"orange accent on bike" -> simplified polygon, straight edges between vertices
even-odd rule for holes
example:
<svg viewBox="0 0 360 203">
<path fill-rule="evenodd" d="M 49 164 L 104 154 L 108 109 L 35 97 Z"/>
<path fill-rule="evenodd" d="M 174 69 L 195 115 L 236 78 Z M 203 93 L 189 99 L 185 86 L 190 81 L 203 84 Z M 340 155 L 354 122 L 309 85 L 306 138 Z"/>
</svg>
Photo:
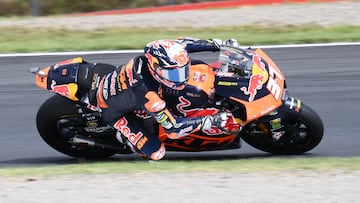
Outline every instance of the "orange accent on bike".
<svg viewBox="0 0 360 203">
<path fill-rule="evenodd" d="M 159 131 L 158 135 L 160 140 L 163 141 L 169 138 L 172 139 L 178 139 L 177 134 L 175 133 L 167 133 L 164 128 L 165 127 L 159 126 Z"/>
<path fill-rule="evenodd" d="M 246 110 L 247 118 L 246 123 L 269 113 L 274 110 L 282 104 L 281 100 L 276 101 L 271 94 L 266 96 L 260 99 L 252 101 L 253 102 L 246 102 L 242 100 L 238 99 L 234 97 L 229 97 L 233 100 L 243 104 L 246 108 Z"/>
<path fill-rule="evenodd" d="M 169 133 L 171 134 L 166 134 L 168 138 L 173 139 L 177 139 L 178 138 L 176 133 Z"/>
<path fill-rule="evenodd" d="M 43 69 L 39 71 L 40 72 L 36 74 L 35 78 L 35 82 L 37 86 L 43 89 L 48 90 L 47 81 L 48 77 L 48 73 L 50 69 L 50 67 L 47 67 Z"/>
<path fill-rule="evenodd" d="M 100 82 L 100 84 L 96 95 L 97 101 L 98 106 L 101 108 L 108 108 L 108 106 L 105 101 L 103 97 L 103 87 L 106 76 L 104 76 Z"/>
<path fill-rule="evenodd" d="M 172 139 L 168 139 L 169 134 L 167 134 L 162 126 L 160 126 L 159 129 L 159 139 L 164 143 L 166 147 L 171 147 L 182 150 L 189 151 L 203 151 L 215 148 L 218 146 L 222 146 L 233 143 L 237 135 L 236 134 L 232 134 L 224 135 L 220 137 L 212 137 L 194 134 L 190 134 L 186 136 L 180 138 Z"/>
<path fill-rule="evenodd" d="M 205 64 L 198 64 L 196 65 L 192 65 L 190 69 L 190 74 L 189 78 L 188 83 L 189 84 L 193 86 L 197 87 L 203 90 L 206 94 L 210 95 L 212 91 L 214 88 L 215 74 L 212 68 L 212 67 L 209 66 Z"/>
<path fill-rule="evenodd" d="M 162 142 L 168 138 L 168 135 L 165 130 L 160 124 L 159 126 L 159 130 L 158 134 L 159 138 Z"/>
<path fill-rule="evenodd" d="M 70 59 L 57 63 L 57 65 L 66 65 L 70 64 L 81 63 L 83 62 L 83 58 L 79 57 Z"/>
<path fill-rule="evenodd" d="M 263 49 L 257 49 L 256 48 L 255 53 L 260 56 L 271 66 L 275 68 L 280 72 L 280 71 L 277 66 L 267 54 L 263 51 L 261 50 Z"/>
</svg>

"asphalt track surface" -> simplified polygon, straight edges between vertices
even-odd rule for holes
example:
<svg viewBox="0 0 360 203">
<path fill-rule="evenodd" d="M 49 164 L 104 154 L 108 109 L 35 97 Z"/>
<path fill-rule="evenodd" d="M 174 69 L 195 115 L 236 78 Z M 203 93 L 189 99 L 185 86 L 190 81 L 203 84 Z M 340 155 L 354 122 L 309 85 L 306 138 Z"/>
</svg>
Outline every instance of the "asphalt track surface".
<svg viewBox="0 0 360 203">
<path fill-rule="evenodd" d="M 315 110 L 320 115 L 324 122 L 325 132 L 323 140 L 316 148 L 301 156 L 307 157 L 343 157 L 360 156 L 359 118 L 360 112 L 360 72 L 359 68 L 360 60 L 360 45 L 355 45 L 343 46 L 303 47 L 277 48 L 268 48 L 264 49 L 273 59 L 283 72 L 287 80 L 287 84 L 291 95 L 300 99 Z M 41 104 L 53 94 L 37 88 L 34 82 L 34 76 L 28 71 L 30 67 L 40 66 L 44 67 L 66 59 L 80 55 L 62 55 L 60 56 L 18 56 L 0 57 L 0 110 L 1 114 L 0 121 L 0 167 L 32 165 L 50 165 L 74 163 L 78 163 L 78 160 L 59 153 L 47 145 L 38 134 L 35 122 L 36 113 Z M 168 152 L 167 159 L 217 159 L 222 158 L 235 159 L 269 157 L 273 156 L 251 147 L 244 143 L 242 148 L 234 150 L 194 153 Z M 114 64 L 123 64 L 136 53 L 127 54 L 99 54 L 81 55 L 85 59 L 92 62 L 98 62 Z M 208 53 L 194 54 L 192 58 L 201 58 L 208 62 L 216 60 L 216 54 Z M 140 159 L 135 155 L 116 155 L 108 159 L 122 161 Z"/>
</svg>

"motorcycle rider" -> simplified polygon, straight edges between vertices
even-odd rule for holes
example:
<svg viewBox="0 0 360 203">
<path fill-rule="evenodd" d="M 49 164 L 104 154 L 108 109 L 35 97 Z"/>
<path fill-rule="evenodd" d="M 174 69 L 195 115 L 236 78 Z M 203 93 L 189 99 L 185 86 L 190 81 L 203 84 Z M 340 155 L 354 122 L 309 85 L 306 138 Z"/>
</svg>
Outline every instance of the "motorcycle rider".
<svg viewBox="0 0 360 203">
<path fill-rule="evenodd" d="M 208 129 L 212 126 L 216 126 L 220 128 L 224 126 L 229 113 L 223 112 L 212 115 L 193 118 L 181 118 L 174 115 L 167 109 L 165 101 L 161 99 L 159 92 L 161 86 L 164 85 L 175 90 L 180 90 L 184 88 L 189 77 L 189 68 L 192 63 L 188 54 L 189 53 L 204 51 L 219 51 L 222 41 L 218 39 L 211 39 L 207 40 L 188 38 L 181 38 L 174 40 L 158 40 L 148 43 L 144 49 L 144 53 L 133 58 L 126 64 L 109 73 L 101 79 L 97 93 L 97 104 L 102 110 L 102 114 L 105 122 L 116 128 L 123 135 L 116 137 L 122 142 L 127 141 L 135 152 L 153 160 L 160 160 L 165 156 L 166 150 L 164 145 L 153 132 L 151 132 L 143 126 L 142 119 L 136 116 L 134 111 L 139 110 L 145 110 L 145 112 L 155 118 L 158 123 L 164 128 L 169 138 L 176 139 L 197 131 L 204 129 Z M 236 43 L 236 40 L 229 40 L 223 43 Z"/>
</svg>

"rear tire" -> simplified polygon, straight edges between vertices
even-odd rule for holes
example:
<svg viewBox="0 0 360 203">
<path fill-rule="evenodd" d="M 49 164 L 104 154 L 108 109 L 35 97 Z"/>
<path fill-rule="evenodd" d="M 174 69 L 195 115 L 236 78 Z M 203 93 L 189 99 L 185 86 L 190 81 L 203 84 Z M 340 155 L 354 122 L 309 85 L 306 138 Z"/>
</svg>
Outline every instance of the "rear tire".
<svg viewBox="0 0 360 203">
<path fill-rule="evenodd" d="M 304 153 L 311 150 L 317 146 L 322 139 L 324 131 L 323 122 L 316 112 L 303 103 L 299 113 L 295 111 L 287 108 L 279 109 L 282 113 L 286 114 L 286 118 L 283 122 L 285 133 L 278 139 L 274 139 L 271 134 L 264 133 L 264 129 L 262 129 L 258 126 L 266 126 L 266 123 L 262 123 L 261 119 L 258 121 L 253 122 L 244 127 L 240 134 L 241 137 L 250 145 L 258 149 L 269 153 L 283 155 L 295 155 Z M 268 128 L 267 132 L 271 132 Z M 271 116 L 270 118 L 267 120 L 271 120 Z"/>
<path fill-rule="evenodd" d="M 82 150 L 77 149 L 73 149 L 72 145 L 62 136 L 58 132 L 57 124 L 60 119 L 69 116 L 74 116 L 78 115 L 76 106 L 74 102 L 68 99 L 58 95 L 54 95 L 43 103 L 41 107 L 39 108 L 36 119 L 37 128 L 40 135 L 46 143 L 56 150 L 62 153 L 72 157 L 79 158 L 107 158 L 117 153 L 113 151 L 97 148 L 85 148 Z"/>
</svg>

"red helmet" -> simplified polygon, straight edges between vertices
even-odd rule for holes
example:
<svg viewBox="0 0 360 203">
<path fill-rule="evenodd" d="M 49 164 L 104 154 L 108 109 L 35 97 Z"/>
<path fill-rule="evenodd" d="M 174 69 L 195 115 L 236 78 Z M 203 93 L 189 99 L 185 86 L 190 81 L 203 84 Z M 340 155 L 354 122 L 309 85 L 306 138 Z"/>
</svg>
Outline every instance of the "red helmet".
<svg viewBox="0 0 360 203">
<path fill-rule="evenodd" d="M 187 52 L 184 48 L 185 47 L 178 42 L 173 40 L 158 40 L 148 43 L 144 49 L 145 56 L 147 57 L 149 64 L 149 68 L 150 72 L 153 76 L 158 82 L 167 86 L 173 89 L 180 90 L 184 88 L 187 81 L 189 77 L 190 65 L 190 59 Z"/>
</svg>

